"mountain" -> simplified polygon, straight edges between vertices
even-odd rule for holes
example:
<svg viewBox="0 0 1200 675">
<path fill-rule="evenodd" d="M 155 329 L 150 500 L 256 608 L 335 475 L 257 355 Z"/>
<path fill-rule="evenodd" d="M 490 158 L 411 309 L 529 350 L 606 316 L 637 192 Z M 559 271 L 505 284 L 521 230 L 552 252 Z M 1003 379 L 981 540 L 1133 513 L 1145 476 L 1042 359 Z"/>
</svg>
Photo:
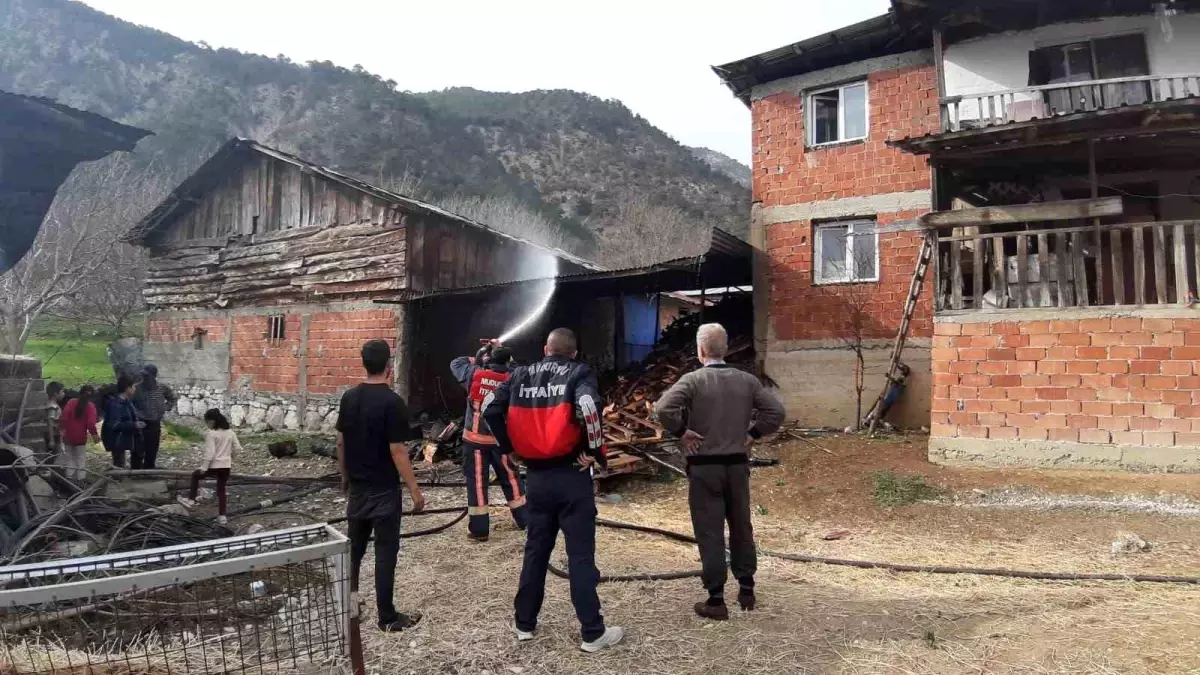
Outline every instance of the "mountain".
<svg viewBox="0 0 1200 675">
<path fill-rule="evenodd" d="M 701 147 L 690 147 L 689 149 L 696 158 L 702 161 L 715 171 L 724 175 L 745 188 L 750 189 L 752 175 L 750 167 L 733 158 L 712 149 Z"/>
<path fill-rule="evenodd" d="M 282 56 L 273 58 L 186 42 L 163 32 L 130 24 L 70 0 L 0 0 L 0 71 L 0 90 L 43 96 L 156 132 L 139 145 L 138 154 L 156 158 L 177 181 L 229 136 L 250 137 L 371 182 L 416 187 L 427 200 L 485 196 L 518 201 L 538 217 L 558 223 L 577 252 L 587 255 L 601 250 L 603 233 L 612 231 L 621 205 L 637 200 L 684 212 L 695 225 L 716 225 L 744 235 L 748 215 L 749 191 L 620 103 L 566 90 L 500 94 L 460 88 L 422 94 L 397 90 L 396 83 L 358 68 L 346 69 L 327 62 L 294 63 Z"/>
</svg>

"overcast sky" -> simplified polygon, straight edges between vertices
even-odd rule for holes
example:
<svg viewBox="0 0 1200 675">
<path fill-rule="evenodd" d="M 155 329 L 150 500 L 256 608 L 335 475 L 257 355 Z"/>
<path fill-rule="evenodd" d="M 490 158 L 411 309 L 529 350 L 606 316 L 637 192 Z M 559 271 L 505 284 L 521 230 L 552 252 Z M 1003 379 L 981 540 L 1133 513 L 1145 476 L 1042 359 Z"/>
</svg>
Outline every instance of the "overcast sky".
<svg viewBox="0 0 1200 675">
<path fill-rule="evenodd" d="M 712 148 L 749 163 L 749 111 L 723 86 L 708 67 L 746 57 L 884 13 L 889 0 L 747 0 L 613 0 L 587 3 L 576 0 L 341 0 L 313 4 L 286 0 L 83 0 L 86 4 L 134 23 L 150 26 L 189 40 L 273 56 L 283 54 L 298 62 L 323 59 L 348 67 L 358 64 L 397 83 L 402 90 L 423 91 L 460 86 L 496 91 L 567 88 L 618 99 L 681 142 Z"/>
</svg>

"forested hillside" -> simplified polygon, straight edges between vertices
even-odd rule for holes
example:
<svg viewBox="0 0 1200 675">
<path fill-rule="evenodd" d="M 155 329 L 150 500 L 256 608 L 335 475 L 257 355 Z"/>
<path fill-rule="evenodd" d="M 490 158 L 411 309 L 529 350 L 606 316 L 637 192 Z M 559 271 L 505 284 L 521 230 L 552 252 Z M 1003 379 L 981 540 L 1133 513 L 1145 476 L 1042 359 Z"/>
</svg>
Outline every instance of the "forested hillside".
<svg viewBox="0 0 1200 675">
<path fill-rule="evenodd" d="M 155 158 L 176 181 L 231 135 L 249 137 L 376 183 L 399 186 L 435 201 L 485 196 L 523 205 L 532 218 L 555 223 L 572 249 L 592 256 L 621 250 L 604 239 L 630 236 L 629 223 L 618 222 L 622 209 L 635 202 L 653 219 L 659 208 L 688 228 L 716 225 L 742 234 L 748 215 L 748 190 L 619 103 L 565 90 L 502 94 L 460 88 L 421 94 L 399 91 L 396 84 L 365 71 L 316 62 L 304 64 L 189 43 L 161 32 L 129 24 L 69 0 L 0 0 L 0 89 L 45 96 L 156 132 L 139 146 L 139 154 Z"/>
</svg>

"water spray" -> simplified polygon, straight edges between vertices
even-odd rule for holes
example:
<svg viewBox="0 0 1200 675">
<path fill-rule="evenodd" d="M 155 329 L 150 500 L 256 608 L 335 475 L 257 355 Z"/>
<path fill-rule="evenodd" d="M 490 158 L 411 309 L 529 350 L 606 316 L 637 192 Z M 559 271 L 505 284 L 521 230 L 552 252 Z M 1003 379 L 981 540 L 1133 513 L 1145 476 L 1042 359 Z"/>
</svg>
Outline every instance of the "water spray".
<svg viewBox="0 0 1200 675">
<path fill-rule="evenodd" d="M 556 258 L 549 256 L 551 271 L 551 276 L 543 282 L 545 291 L 540 300 L 533 308 L 519 323 L 502 334 L 498 340 L 502 343 L 506 342 L 519 334 L 545 312 L 556 289 L 556 279 L 558 266 Z"/>
</svg>

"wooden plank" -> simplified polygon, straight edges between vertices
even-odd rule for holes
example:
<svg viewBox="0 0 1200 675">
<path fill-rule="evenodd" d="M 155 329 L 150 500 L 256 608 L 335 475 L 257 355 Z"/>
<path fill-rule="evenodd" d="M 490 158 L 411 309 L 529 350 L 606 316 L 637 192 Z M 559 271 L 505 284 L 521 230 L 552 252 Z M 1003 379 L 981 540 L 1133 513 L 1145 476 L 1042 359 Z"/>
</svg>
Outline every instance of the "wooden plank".
<svg viewBox="0 0 1200 675">
<path fill-rule="evenodd" d="M 1028 254 L 1028 235 L 1018 235 L 1016 239 L 1017 243 L 1017 306 L 1023 308 L 1029 305 L 1028 301 L 1027 278 Z"/>
<path fill-rule="evenodd" d="M 1114 304 L 1121 305 L 1126 304 L 1124 272 L 1124 262 L 1122 236 L 1122 230 L 1111 230 L 1109 234 L 1111 251 L 1113 294 Z"/>
<path fill-rule="evenodd" d="M 940 251 L 940 245 L 937 241 L 935 233 L 931 232 L 925 234 L 932 239 L 933 254 L 931 262 L 933 301 L 935 312 L 939 312 L 945 309 L 941 281 L 943 260 Z"/>
<path fill-rule="evenodd" d="M 1168 304 L 1168 283 L 1166 257 L 1165 228 L 1158 223 L 1151 226 L 1153 239 L 1152 243 L 1153 249 L 1156 297 L 1158 304 Z"/>
<path fill-rule="evenodd" d="M 1134 277 L 1135 305 L 1145 305 L 1146 297 L 1146 267 L 1145 244 L 1145 228 L 1141 226 L 1136 226 L 1132 229 L 1133 235 L 1132 254 L 1134 258 Z"/>
<path fill-rule="evenodd" d="M 1001 307 L 1007 307 L 1010 297 L 1005 266 L 1004 243 L 1003 239 L 997 238 L 992 239 L 993 265 L 993 271 L 994 283 L 993 288 L 997 301 Z"/>
<path fill-rule="evenodd" d="M 951 244 L 950 254 L 951 266 L 951 308 L 957 310 L 963 308 L 963 300 L 962 302 L 963 288 L 962 270 L 961 259 L 961 243 L 955 242 Z"/>
<path fill-rule="evenodd" d="M 1073 288 L 1068 282 L 1067 265 L 1069 252 L 1066 239 L 1068 235 L 1063 233 L 1056 233 L 1054 238 L 1055 244 L 1054 248 L 1056 268 L 1056 283 L 1058 294 L 1058 307 L 1069 307 L 1074 305 Z"/>
<path fill-rule="evenodd" d="M 1070 241 L 1070 259 L 1074 272 L 1074 283 L 1076 306 L 1086 307 L 1090 305 L 1084 254 L 1086 233 L 1074 233 L 1069 235 Z"/>
<path fill-rule="evenodd" d="M 984 290 L 984 249 L 986 245 L 985 240 L 979 239 L 975 239 L 973 245 L 973 297 L 974 299 L 973 306 L 976 310 L 982 307 Z"/>
<path fill-rule="evenodd" d="M 1118 216 L 1124 213 L 1122 197 L 1106 197 L 1098 199 L 1067 200 L 1019 205 L 986 207 L 934 212 L 923 215 L 917 219 L 922 225 L 933 227 L 950 227 L 1024 223 L 1036 221 L 1053 221 L 1113 216 Z"/>
<path fill-rule="evenodd" d="M 1052 296 L 1050 288 L 1050 282 L 1049 243 L 1048 235 L 1044 233 L 1037 234 L 1038 253 L 1037 251 L 1039 270 L 1039 285 L 1041 293 L 1040 307 L 1050 307 L 1052 302 Z"/>
<path fill-rule="evenodd" d="M 1189 287 L 1189 277 L 1187 259 L 1186 232 L 1183 225 L 1174 225 L 1172 235 L 1172 247 L 1174 251 L 1174 271 L 1176 294 L 1175 301 L 1178 305 L 1188 303 Z"/>
</svg>

